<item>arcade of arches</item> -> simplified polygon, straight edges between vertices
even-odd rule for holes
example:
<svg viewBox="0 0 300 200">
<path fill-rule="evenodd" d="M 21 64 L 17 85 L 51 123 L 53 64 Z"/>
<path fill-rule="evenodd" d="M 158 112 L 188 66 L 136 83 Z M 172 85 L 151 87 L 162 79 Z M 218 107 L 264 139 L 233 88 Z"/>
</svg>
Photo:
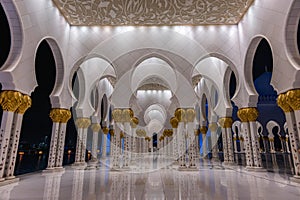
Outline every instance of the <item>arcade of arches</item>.
<svg viewBox="0 0 300 200">
<path fill-rule="evenodd" d="M 0 96 L 1 112 L 0 159 L 0 189 L 4 199 L 35 198 L 42 199 L 202 199 L 269 199 L 286 198 L 293 199 L 300 195 L 300 67 L 299 38 L 300 0 L 247 0 L 227 2 L 193 1 L 156 2 L 152 1 L 85 1 L 39 0 L 13 1 L 1 0 L 0 71 L 1 92 Z M 34 174 L 19 175 L 37 170 Z M 34 167 L 26 171 L 24 165 Z M 66 185 L 66 192 L 60 189 Z"/>
</svg>

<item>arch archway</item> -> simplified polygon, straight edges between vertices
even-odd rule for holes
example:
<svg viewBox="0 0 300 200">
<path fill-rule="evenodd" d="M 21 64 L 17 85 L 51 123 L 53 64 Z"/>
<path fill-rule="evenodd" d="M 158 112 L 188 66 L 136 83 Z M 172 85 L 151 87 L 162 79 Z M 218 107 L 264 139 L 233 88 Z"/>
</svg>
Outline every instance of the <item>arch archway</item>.
<svg viewBox="0 0 300 200">
<path fill-rule="evenodd" d="M 43 152 L 43 155 L 41 163 L 39 166 L 41 170 L 46 167 L 50 141 L 52 128 L 52 121 L 49 116 L 50 111 L 52 106 L 49 97 L 54 88 L 56 76 L 56 66 L 54 56 L 49 44 L 46 40 L 43 40 L 38 47 L 36 54 L 35 61 L 35 66 L 36 78 L 38 85 L 34 91 L 31 95 L 32 101 L 32 106 L 27 111 L 24 115 L 22 129 L 20 139 L 19 149 L 26 146 L 30 146 L 34 145 L 39 147 L 39 150 Z M 38 170 L 33 168 L 22 169 L 22 165 L 19 165 L 21 167 L 16 169 L 16 174 L 19 174 L 25 171 L 28 172 Z M 37 158 L 33 155 L 27 159 L 31 159 L 34 164 Z M 17 162 L 16 166 L 18 166 Z"/>
<path fill-rule="evenodd" d="M 0 44 L 0 69 L 2 66 L 6 61 L 8 57 L 10 50 L 11 44 L 11 40 L 10 29 L 8 21 L 5 13 L 1 4 L 0 5 L 0 27 L 1 31 Z"/>
</svg>

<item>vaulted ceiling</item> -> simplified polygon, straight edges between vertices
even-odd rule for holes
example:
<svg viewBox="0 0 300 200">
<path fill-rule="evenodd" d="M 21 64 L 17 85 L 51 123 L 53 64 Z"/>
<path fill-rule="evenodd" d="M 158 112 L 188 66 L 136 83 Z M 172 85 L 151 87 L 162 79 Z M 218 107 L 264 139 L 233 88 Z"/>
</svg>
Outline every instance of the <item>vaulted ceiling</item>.
<svg viewBox="0 0 300 200">
<path fill-rule="evenodd" d="M 88 26 L 99 25 L 103 26 L 108 25 L 116 26 L 123 25 L 205 25 L 237 24 L 241 19 L 254 0 L 52 0 L 71 25 Z"/>
</svg>

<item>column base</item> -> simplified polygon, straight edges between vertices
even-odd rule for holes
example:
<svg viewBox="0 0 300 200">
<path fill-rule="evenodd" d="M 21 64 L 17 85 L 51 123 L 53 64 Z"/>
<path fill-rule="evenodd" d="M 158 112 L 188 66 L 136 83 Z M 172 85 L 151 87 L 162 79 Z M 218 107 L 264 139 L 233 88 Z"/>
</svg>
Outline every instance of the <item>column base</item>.
<svg viewBox="0 0 300 200">
<path fill-rule="evenodd" d="M 198 168 L 196 167 L 186 167 L 184 168 L 180 167 L 179 166 L 178 171 L 198 171 Z"/>
<path fill-rule="evenodd" d="M 290 180 L 297 183 L 300 183 L 300 176 L 296 175 L 292 176 L 294 177 L 290 177 Z"/>
<path fill-rule="evenodd" d="M 19 178 L 14 178 L 16 177 L 10 179 L 6 179 L 2 178 L 5 179 L 1 181 L 0 179 L 0 187 L 3 186 L 11 184 L 18 182 L 19 182 Z"/>
<path fill-rule="evenodd" d="M 256 172 L 266 172 L 267 170 L 261 167 L 251 167 L 247 166 L 245 167 L 246 171 L 248 171 L 253 172 L 251 171 Z"/>
<path fill-rule="evenodd" d="M 53 168 L 47 168 L 41 172 L 44 173 L 51 173 L 60 172 L 64 172 L 65 170 L 65 168 L 61 167 L 55 167 Z"/>
<path fill-rule="evenodd" d="M 72 164 L 71 168 L 75 169 L 79 169 L 82 170 L 86 169 L 87 165 L 87 163 L 85 162 L 76 162 Z"/>
</svg>

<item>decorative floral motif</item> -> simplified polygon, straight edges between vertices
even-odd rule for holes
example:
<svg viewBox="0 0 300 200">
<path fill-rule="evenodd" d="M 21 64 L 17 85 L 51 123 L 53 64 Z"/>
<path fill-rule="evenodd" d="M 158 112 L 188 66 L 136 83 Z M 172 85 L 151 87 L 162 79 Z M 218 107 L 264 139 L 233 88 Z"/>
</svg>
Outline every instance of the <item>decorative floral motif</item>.
<svg viewBox="0 0 300 200">
<path fill-rule="evenodd" d="M 84 1 L 66 0 L 52 0 L 54 2 L 71 25 L 154 25 L 192 25 L 225 24 L 237 24 L 254 0 L 196 0 L 143 0 L 108 0 L 88 0 Z"/>
</svg>

